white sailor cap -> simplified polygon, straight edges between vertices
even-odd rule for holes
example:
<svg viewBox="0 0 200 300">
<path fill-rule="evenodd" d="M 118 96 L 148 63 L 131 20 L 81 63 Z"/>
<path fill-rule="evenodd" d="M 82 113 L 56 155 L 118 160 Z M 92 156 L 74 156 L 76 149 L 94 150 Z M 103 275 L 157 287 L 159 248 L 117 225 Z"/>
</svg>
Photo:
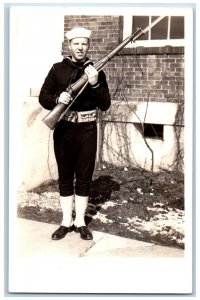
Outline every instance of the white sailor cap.
<svg viewBox="0 0 200 300">
<path fill-rule="evenodd" d="M 73 28 L 73 29 L 65 33 L 66 38 L 69 40 L 80 37 L 82 37 L 90 39 L 91 33 L 92 33 L 91 31 L 84 28 Z"/>
</svg>

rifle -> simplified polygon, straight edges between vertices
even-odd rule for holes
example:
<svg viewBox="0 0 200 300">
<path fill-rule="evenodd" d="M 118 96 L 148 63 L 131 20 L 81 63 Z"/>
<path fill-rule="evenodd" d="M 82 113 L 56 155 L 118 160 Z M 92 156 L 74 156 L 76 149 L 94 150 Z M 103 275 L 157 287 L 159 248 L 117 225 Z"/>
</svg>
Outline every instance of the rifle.
<svg viewBox="0 0 200 300">
<path fill-rule="evenodd" d="M 54 128 L 56 124 L 69 109 L 75 101 L 77 98 L 83 91 L 86 87 L 88 83 L 88 78 L 86 74 L 84 74 L 81 78 L 74 83 L 67 87 L 66 91 L 71 95 L 73 100 L 67 105 L 66 105 L 62 103 L 58 103 L 51 112 L 50 112 L 44 117 L 42 121 L 51 129 L 55 129 Z M 130 42 L 133 42 L 150 30 L 150 29 L 163 19 L 166 16 L 160 16 L 153 22 L 143 30 L 141 28 L 137 29 L 135 33 L 128 37 L 126 39 L 107 55 L 102 58 L 101 60 L 94 64 L 95 69 L 99 72 L 107 63 L 109 61 L 123 48 Z"/>
</svg>

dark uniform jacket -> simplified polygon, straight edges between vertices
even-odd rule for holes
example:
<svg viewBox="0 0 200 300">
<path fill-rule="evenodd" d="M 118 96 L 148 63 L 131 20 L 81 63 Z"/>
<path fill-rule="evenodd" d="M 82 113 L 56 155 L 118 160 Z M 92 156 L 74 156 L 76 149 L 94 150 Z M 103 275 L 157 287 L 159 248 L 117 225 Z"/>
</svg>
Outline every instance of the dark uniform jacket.
<svg viewBox="0 0 200 300">
<path fill-rule="evenodd" d="M 84 63 L 79 63 L 71 61 L 71 57 L 67 57 L 61 62 L 55 63 L 50 70 L 42 86 L 39 97 L 39 102 L 44 108 L 48 110 L 52 110 L 57 104 L 56 100 L 60 95 L 71 84 L 77 81 L 84 73 L 84 68 L 90 63 L 89 59 Z M 86 111 L 93 110 L 97 108 L 103 111 L 107 110 L 110 106 L 111 102 L 110 96 L 105 74 L 103 71 L 100 71 L 98 80 L 99 84 L 97 87 L 93 87 L 89 84 L 82 93 L 77 98 L 70 108 L 70 110 L 75 111 Z"/>
</svg>

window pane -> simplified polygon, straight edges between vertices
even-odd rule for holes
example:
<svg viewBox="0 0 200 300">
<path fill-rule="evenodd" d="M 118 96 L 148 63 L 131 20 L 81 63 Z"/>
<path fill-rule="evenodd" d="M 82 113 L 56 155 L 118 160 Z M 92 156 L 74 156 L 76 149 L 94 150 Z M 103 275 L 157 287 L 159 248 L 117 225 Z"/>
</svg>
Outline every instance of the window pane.
<svg viewBox="0 0 200 300">
<path fill-rule="evenodd" d="M 184 17 L 178 17 L 172 16 L 171 19 L 170 37 L 170 39 L 184 39 Z"/>
<path fill-rule="evenodd" d="M 133 19 L 132 28 L 132 32 L 135 32 L 136 31 L 138 27 L 142 29 L 146 28 L 149 24 L 149 17 L 147 16 L 134 16 Z M 147 40 L 148 38 L 148 34 L 144 35 L 143 35 L 138 39 L 141 40 Z"/>
<path fill-rule="evenodd" d="M 151 124 L 145 123 L 144 126 L 144 137 L 149 138 L 155 139 L 159 139 L 163 140 L 164 136 L 164 125 L 160 124 Z"/>
<path fill-rule="evenodd" d="M 163 19 L 158 23 L 151 29 L 151 38 L 152 40 L 163 39 L 167 39 L 168 22 L 168 17 L 166 17 Z M 153 16 L 152 18 L 152 22 L 156 20 L 159 16 Z"/>
</svg>

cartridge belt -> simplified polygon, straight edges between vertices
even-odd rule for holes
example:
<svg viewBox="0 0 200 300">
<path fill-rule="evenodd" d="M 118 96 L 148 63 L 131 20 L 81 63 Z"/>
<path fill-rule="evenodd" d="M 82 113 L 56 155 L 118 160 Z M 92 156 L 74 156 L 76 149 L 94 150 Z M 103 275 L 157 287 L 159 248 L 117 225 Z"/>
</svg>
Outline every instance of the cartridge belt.
<svg viewBox="0 0 200 300">
<path fill-rule="evenodd" d="M 96 114 L 97 116 L 96 108 L 95 110 L 85 111 L 80 112 L 74 111 L 70 111 L 70 110 L 66 112 L 62 118 L 63 120 L 75 123 L 89 122 L 96 121 L 97 117 Z"/>
</svg>

